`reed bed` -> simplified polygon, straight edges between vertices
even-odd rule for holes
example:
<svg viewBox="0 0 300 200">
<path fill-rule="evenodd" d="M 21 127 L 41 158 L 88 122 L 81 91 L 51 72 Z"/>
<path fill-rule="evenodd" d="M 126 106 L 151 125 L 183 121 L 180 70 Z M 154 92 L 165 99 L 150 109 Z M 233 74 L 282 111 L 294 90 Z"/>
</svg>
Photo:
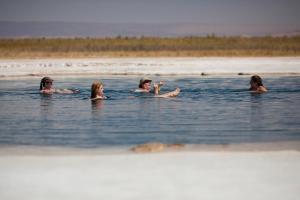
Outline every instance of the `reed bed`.
<svg viewBox="0 0 300 200">
<path fill-rule="evenodd" d="M 288 37 L 272 37 L 268 36 L 262 37 L 217 37 L 213 36 L 199 37 L 160 38 L 154 37 L 129 37 L 101 38 L 29 38 L 7 39 L 0 39 L 0 58 L 30 58 L 67 57 L 65 58 L 82 57 L 190 57 L 213 56 L 300 56 L 300 36 Z"/>
</svg>

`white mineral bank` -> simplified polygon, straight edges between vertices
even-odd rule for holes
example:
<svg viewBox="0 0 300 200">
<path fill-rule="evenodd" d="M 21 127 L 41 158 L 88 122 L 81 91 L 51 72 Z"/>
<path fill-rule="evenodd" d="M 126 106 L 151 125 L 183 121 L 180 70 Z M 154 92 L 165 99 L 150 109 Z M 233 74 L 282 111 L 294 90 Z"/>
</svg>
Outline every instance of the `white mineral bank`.
<svg viewBox="0 0 300 200">
<path fill-rule="evenodd" d="M 121 200 L 181 200 L 185 199 L 192 200 L 222 200 L 226 199 L 233 200 L 298 200 L 300 196 L 300 151 L 238 152 L 224 152 L 169 152 L 149 154 L 136 154 L 72 155 L 0 155 L 0 199 L 7 200 L 80 200 L 84 199 L 95 200 L 108 200 L 112 199 Z"/>
<path fill-rule="evenodd" d="M 152 75 L 156 74 L 167 75 L 195 75 L 203 73 L 212 74 L 227 74 L 248 73 L 252 74 L 283 73 L 300 73 L 300 57 L 245 57 L 204 57 L 202 58 L 113 58 L 67 59 L 20 59 L 0 60 L 0 76 L 4 77 L 15 76 L 42 75 L 68 75 L 103 74 L 147 74 Z"/>
</svg>

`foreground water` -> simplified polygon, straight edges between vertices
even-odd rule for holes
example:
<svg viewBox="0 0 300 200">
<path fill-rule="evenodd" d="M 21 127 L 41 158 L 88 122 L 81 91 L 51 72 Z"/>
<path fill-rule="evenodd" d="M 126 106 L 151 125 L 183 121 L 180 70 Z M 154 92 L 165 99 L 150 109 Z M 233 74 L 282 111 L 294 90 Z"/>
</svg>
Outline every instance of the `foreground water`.
<svg viewBox="0 0 300 200">
<path fill-rule="evenodd" d="M 300 140 L 300 77 L 267 77 L 263 80 L 270 92 L 263 94 L 252 94 L 248 91 L 249 77 L 152 77 L 157 80 L 167 80 L 162 91 L 169 91 L 177 87 L 181 87 L 181 94 L 176 98 L 165 99 L 140 97 L 131 92 L 137 85 L 139 77 L 131 76 L 104 76 L 102 77 L 82 77 L 70 78 L 55 77 L 54 85 L 58 88 L 76 88 L 81 90 L 80 94 L 62 95 L 57 94 L 51 95 L 42 95 L 38 93 L 39 79 L 9 80 L 0 80 L 0 145 L 27 145 L 88 148 L 121 145 L 129 145 L 150 142 L 203 144 L 219 144 L 253 142 L 263 142 Z M 89 101 L 90 87 L 92 80 L 101 79 L 105 84 L 105 93 L 111 98 L 93 104 Z"/>
</svg>

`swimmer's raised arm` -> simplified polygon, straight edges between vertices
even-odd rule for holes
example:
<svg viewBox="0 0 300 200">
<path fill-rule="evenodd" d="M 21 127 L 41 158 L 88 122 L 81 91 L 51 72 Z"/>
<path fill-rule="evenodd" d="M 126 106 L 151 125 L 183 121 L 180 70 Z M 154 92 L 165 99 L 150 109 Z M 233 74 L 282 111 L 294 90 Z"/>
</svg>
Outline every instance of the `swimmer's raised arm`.
<svg viewBox="0 0 300 200">
<path fill-rule="evenodd" d="M 139 86 L 140 87 L 133 92 L 143 92 L 147 93 L 152 92 L 156 95 L 153 97 L 158 97 L 162 98 L 173 97 L 177 96 L 180 92 L 180 89 L 178 88 L 172 92 L 167 93 L 160 95 L 160 87 L 164 85 L 164 81 L 160 81 L 159 83 L 154 83 L 153 88 L 153 90 L 151 90 L 151 84 L 152 80 L 148 78 L 142 78 L 140 81 Z"/>
<path fill-rule="evenodd" d="M 154 90 L 154 94 L 157 95 L 159 94 L 161 86 L 165 85 L 164 84 L 164 81 L 160 81 L 158 84 L 154 83 L 154 88 L 153 86 Z"/>
</svg>

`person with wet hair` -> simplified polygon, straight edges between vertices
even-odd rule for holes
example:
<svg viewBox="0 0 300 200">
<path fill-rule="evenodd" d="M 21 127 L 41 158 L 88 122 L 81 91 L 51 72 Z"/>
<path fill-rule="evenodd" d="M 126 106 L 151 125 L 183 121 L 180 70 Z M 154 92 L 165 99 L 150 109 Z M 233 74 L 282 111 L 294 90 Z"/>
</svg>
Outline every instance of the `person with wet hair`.
<svg viewBox="0 0 300 200">
<path fill-rule="evenodd" d="M 91 86 L 91 95 L 90 99 L 91 101 L 100 100 L 107 99 L 106 95 L 105 97 L 103 90 L 104 92 L 104 84 L 100 81 L 94 81 L 92 85 Z"/>
<path fill-rule="evenodd" d="M 41 79 L 40 84 L 40 93 L 43 93 L 50 94 L 55 92 L 55 89 L 51 86 L 53 86 L 53 79 L 52 79 L 49 77 L 45 77 Z"/>
<path fill-rule="evenodd" d="M 77 93 L 80 91 L 78 90 L 62 89 L 55 89 L 53 86 L 53 81 L 55 81 L 51 78 L 49 77 L 45 77 L 41 79 L 40 84 L 40 93 L 47 94 L 59 93 L 60 94 L 70 94 Z"/>
<path fill-rule="evenodd" d="M 158 94 L 160 93 L 160 89 L 164 84 L 163 80 L 162 82 L 161 80 L 158 84 L 154 83 L 152 91 L 151 86 L 152 80 L 148 78 L 142 78 L 139 83 L 139 88 L 134 91 L 134 92 L 145 93 L 154 93 L 155 97 L 161 97 L 165 98 L 169 97 L 173 97 L 177 96 L 180 92 L 180 89 L 178 88 L 175 90 L 171 92 L 163 94 Z"/>
<path fill-rule="evenodd" d="M 153 89 L 152 91 L 151 86 L 152 80 L 148 78 L 142 78 L 139 83 L 138 89 L 135 90 L 135 92 L 141 92 L 148 93 L 153 91 L 155 93 L 153 94 L 158 94 L 161 86 L 163 85 L 163 82 L 161 82 L 158 84 L 154 84 Z"/>
<path fill-rule="evenodd" d="M 262 93 L 269 91 L 264 87 L 264 86 L 262 82 L 262 78 L 261 77 L 257 75 L 253 75 L 250 80 L 250 86 L 249 90 L 253 92 Z"/>
</svg>

